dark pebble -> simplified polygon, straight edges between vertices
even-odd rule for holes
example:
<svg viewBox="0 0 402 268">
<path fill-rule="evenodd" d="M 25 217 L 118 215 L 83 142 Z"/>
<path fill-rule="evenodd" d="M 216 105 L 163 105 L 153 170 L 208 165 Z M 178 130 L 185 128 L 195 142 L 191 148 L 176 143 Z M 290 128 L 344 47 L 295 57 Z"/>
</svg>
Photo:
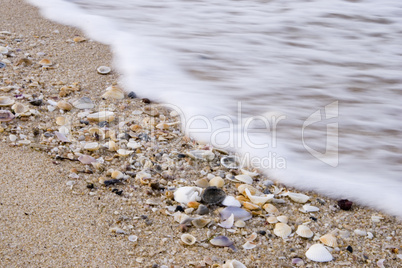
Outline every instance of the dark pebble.
<svg viewBox="0 0 402 268">
<path fill-rule="evenodd" d="M 136 98 L 137 97 L 135 92 L 131 91 L 128 95 L 129 98 Z"/>
<path fill-rule="evenodd" d="M 313 220 L 313 221 L 317 221 L 317 218 L 316 218 L 312 216 L 309 218 Z"/>
<path fill-rule="evenodd" d="M 143 218 L 144 220 L 148 218 L 148 216 L 146 215 L 142 215 L 140 216 L 142 220 Z"/>
<path fill-rule="evenodd" d="M 112 185 L 117 184 L 122 182 L 118 179 L 110 179 L 112 180 L 108 180 L 104 181 L 104 185 L 107 186 L 108 186 Z"/>
<path fill-rule="evenodd" d="M 153 221 L 150 219 L 146 219 L 145 221 L 146 225 L 150 226 L 151 224 L 152 226 Z"/>
<path fill-rule="evenodd" d="M 158 264 L 154 264 L 153 263 L 152 268 L 158 268 L 160 266 Z"/>
<path fill-rule="evenodd" d="M 207 204 L 213 205 L 217 205 L 221 203 L 225 198 L 226 196 L 225 192 L 221 189 L 220 189 L 215 186 L 210 186 L 206 188 L 201 195 L 201 201 Z"/>
<path fill-rule="evenodd" d="M 201 204 L 201 206 L 200 204 L 196 212 L 199 215 L 205 215 L 209 213 L 209 208 L 206 206 Z"/>
<path fill-rule="evenodd" d="M 270 190 L 267 188 L 265 189 L 264 189 L 263 193 L 266 194 L 271 194 Z"/>
<path fill-rule="evenodd" d="M 37 106 L 41 106 L 43 102 L 42 99 L 35 99 L 31 101 L 28 102 L 32 105 Z"/>
<path fill-rule="evenodd" d="M 180 153 L 176 156 L 178 156 L 178 158 L 182 159 L 180 158 L 184 158 L 188 155 Z"/>
<path fill-rule="evenodd" d="M 3 68 L 7 67 L 6 66 L 6 64 L 1 62 L 0 63 L 0 69 Z"/>
<path fill-rule="evenodd" d="M 79 122 L 82 124 L 88 125 L 89 123 L 89 121 L 81 119 Z"/>
<path fill-rule="evenodd" d="M 262 230 L 258 231 L 257 232 L 257 233 L 263 236 L 267 235 L 266 234 L 266 231 Z"/>
<path fill-rule="evenodd" d="M 117 194 L 118 195 L 122 195 L 123 191 L 124 190 L 120 190 L 119 192 L 119 190 L 115 188 L 111 191 Z"/>
<path fill-rule="evenodd" d="M 87 184 L 86 188 L 87 187 L 89 189 L 94 189 L 94 184 L 93 183 Z"/>
<path fill-rule="evenodd" d="M 143 141 L 150 141 L 150 139 L 148 135 L 144 133 L 142 133 L 138 135 L 138 138 L 142 140 Z"/>
<path fill-rule="evenodd" d="M 110 124 L 106 121 L 101 121 L 103 122 L 99 122 L 98 126 L 99 124 L 99 127 L 108 127 L 109 125 Z"/>
<path fill-rule="evenodd" d="M 53 137 L 54 135 L 54 134 L 49 132 L 45 132 L 43 135 L 48 138 L 49 137 Z"/>
<path fill-rule="evenodd" d="M 345 249 L 351 253 L 353 253 L 353 248 L 350 246 L 349 246 Z"/>
<path fill-rule="evenodd" d="M 180 211 L 180 212 L 184 212 L 184 208 L 182 206 L 178 205 L 177 207 L 176 205 L 175 212 Z"/>
<path fill-rule="evenodd" d="M 119 138 L 122 139 L 129 141 L 127 140 L 130 140 L 131 136 L 129 134 L 125 133 L 123 134 L 125 135 L 121 135 L 123 136 Z"/>
<path fill-rule="evenodd" d="M 142 102 L 146 104 L 150 104 L 151 102 L 148 98 L 144 98 L 143 97 Z"/>
<path fill-rule="evenodd" d="M 350 210 L 352 208 L 353 202 L 346 199 L 341 199 L 343 200 L 339 200 L 338 203 L 339 208 L 343 210 Z"/>
</svg>

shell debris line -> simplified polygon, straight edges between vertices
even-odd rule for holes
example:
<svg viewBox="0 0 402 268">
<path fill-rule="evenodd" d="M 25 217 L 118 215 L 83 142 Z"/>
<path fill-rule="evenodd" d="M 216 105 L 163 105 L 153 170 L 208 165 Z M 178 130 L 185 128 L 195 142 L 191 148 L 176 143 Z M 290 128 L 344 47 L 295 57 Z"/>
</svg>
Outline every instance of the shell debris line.
<svg viewBox="0 0 402 268">
<path fill-rule="evenodd" d="M 201 144 L 182 134 L 177 113 L 144 99 L 137 98 L 134 92 L 127 94 L 116 83 L 117 75 L 101 62 L 92 71 L 99 80 L 98 92 L 84 81 L 68 80 L 62 72 L 64 62 L 53 53 L 44 51 L 47 47 L 40 42 L 36 47 L 22 41 L 16 42 L 17 34 L 0 32 L 0 140 L 12 146 L 26 147 L 43 152 L 49 156 L 49 163 L 62 166 L 68 164 L 71 170 L 65 180 L 74 195 L 88 195 L 101 200 L 106 200 L 116 208 L 110 212 L 111 221 L 105 232 L 114 241 L 124 238 L 138 262 L 149 261 L 153 267 L 267 267 L 268 260 L 272 267 L 313 265 L 317 262 L 324 262 L 329 267 L 359 267 L 384 262 L 387 267 L 397 267 L 401 261 L 401 226 L 394 217 L 360 207 L 349 202 L 330 199 L 312 192 L 302 193 L 270 179 L 252 168 L 242 167 L 238 157 L 231 153 Z M 75 36 L 72 40 L 74 47 L 83 46 L 89 43 L 85 37 Z M 16 64 L 22 59 L 33 64 Z M 145 245 L 152 250 L 135 250 Z M 159 260 L 154 259 L 155 255 L 165 256 Z M 172 255 L 181 256 L 170 261 Z"/>
</svg>

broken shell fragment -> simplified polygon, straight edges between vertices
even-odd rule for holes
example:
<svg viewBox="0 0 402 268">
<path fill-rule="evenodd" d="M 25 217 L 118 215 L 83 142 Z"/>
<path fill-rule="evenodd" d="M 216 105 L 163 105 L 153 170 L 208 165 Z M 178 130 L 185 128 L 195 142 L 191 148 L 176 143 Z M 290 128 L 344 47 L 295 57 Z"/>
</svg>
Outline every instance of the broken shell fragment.
<svg viewBox="0 0 402 268">
<path fill-rule="evenodd" d="M 309 204 L 304 204 L 306 205 L 303 205 L 302 209 L 299 209 L 299 211 L 306 213 L 312 212 L 316 212 L 319 211 L 319 208 L 315 206 L 313 206 Z"/>
<path fill-rule="evenodd" d="M 227 220 L 220 223 L 218 225 L 223 228 L 232 228 L 232 227 L 234 223 L 234 216 L 232 213 L 231 215 Z"/>
<path fill-rule="evenodd" d="M 101 111 L 101 112 L 90 114 L 87 117 L 88 120 L 90 121 L 101 122 L 105 121 L 109 122 L 113 121 L 115 117 L 113 112 L 107 111 Z"/>
<path fill-rule="evenodd" d="M 270 200 L 274 198 L 274 195 L 272 194 L 270 194 L 262 196 L 256 196 L 251 194 L 250 190 L 246 188 L 245 191 L 247 196 L 250 200 L 253 203 L 259 206 L 261 206 Z"/>
<path fill-rule="evenodd" d="M 251 185 L 253 182 L 253 180 L 251 176 L 247 175 L 242 174 L 244 175 L 239 175 L 235 176 L 235 179 L 239 181 L 244 183 L 249 184 Z"/>
<path fill-rule="evenodd" d="M 224 185 L 224 180 L 220 177 L 215 177 L 209 181 L 209 185 L 212 186 L 214 186 L 218 188 L 222 188 Z"/>
<path fill-rule="evenodd" d="M 86 38 L 79 36 L 77 36 L 73 38 L 73 41 L 77 43 L 83 42 L 86 41 Z"/>
<path fill-rule="evenodd" d="M 233 260 L 229 260 L 225 262 L 226 263 L 222 265 L 222 268 L 248 268 L 245 265 L 238 261 L 234 259 Z"/>
<path fill-rule="evenodd" d="M 91 99 L 88 97 L 83 97 L 73 102 L 72 104 L 75 108 L 80 109 L 91 109 L 95 106 Z"/>
<path fill-rule="evenodd" d="M 247 250 L 255 248 L 255 247 L 258 245 L 249 241 L 248 241 L 243 245 L 242 246 L 243 248 Z"/>
<path fill-rule="evenodd" d="M 291 233 L 291 227 L 285 223 L 283 223 L 279 222 L 281 223 L 276 223 L 274 230 L 274 234 L 279 237 L 283 238 L 283 239 L 288 237 Z"/>
<path fill-rule="evenodd" d="M 134 153 L 134 151 L 130 150 L 122 149 L 118 149 L 117 152 L 119 156 L 125 157 L 129 156 L 129 155 Z"/>
<path fill-rule="evenodd" d="M 249 190 L 250 194 L 254 195 L 258 193 L 258 190 L 252 186 L 248 184 L 242 184 L 237 187 L 237 188 L 240 193 L 246 196 L 247 194 L 245 190 L 246 190 L 246 188 Z"/>
<path fill-rule="evenodd" d="M 72 109 L 72 105 L 71 104 L 67 102 L 62 100 L 63 101 L 59 101 L 57 104 L 57 107 L 61 109 L 66 111 L 70 111 Z"/>
<path fill-rule="evenodd" d="M 240 162 L 236 156 L 225 156 L 221 158 L 221 161 L 220 161 L 223 166 L 229 169 L 236 169 L 241 167 L 240 164 Z"/>
<path fill-rule="evenodd" d="M 38 62 L 39 65 L 46 67 L 51 66 L 53 64 L 52 61 L 46 58 Z"/>
<path fill-rule="evenodd" d="M 0 54 L 6 54 L 10 51 L 6 48 L 8 47 L 0 46 Z"/>
<path fill-rule="evenodd" d="M 226 196 L 224 200 L 222 201 L 222 205 L 227 207 L 231 206 L 235 207 L 239 207 L 239 208 L 241 207 L 241 203 L 232 196 Z"/>
<path fill-rule="evenodd" d="M 271 214 L 275 214 L 280 212 L 279 211 L 274 205 L 270 204 L 265 204 L 263 207 L 263 209 L 267 212 Z"/>
<path fill-rule="evenodd" d="M 310 198 L 310 197 L 304 194 L 298 193 L 287 192 L 281 195 L 286 196 L 287 196 L 292 200 L 295 202 L 300 203 L 306 203 Z"/>
<path fill-rule="evenodd" d="M 331 233 L 327 233 L 329 234 L 326 234 L 320 237 L 320 239 L 319 239 L 322 243 L 326 245 L 334 248 L 338 246 L 336 237 Z"/>
<path fill-rule="evenodd" d="M 196 187 L 191 187 L 187 186 L 185 187 L 181 187 L 177 189 L 174 193 L 174 200 L 180 203 L 182 203 L 186 204 L 192 201 L 199 201 L 201 200 L 200 195 L 202 188 Z"/>
<path fill-rule="evenodd" d="M 10 111 L 6 110 L 0 110 L 0 122 L 8 122 L 15 118 L 15 117 Z"/>
<path fill-rule="evenodd" d="M 196 238 L 193 236 L 189 234 L 183 234 L 181 237 L 181 241 L 186 245 L 192 245 L 196 242 Z"/>
<path fill-rule="evenodd" d="M 30 109 L 26 106 L 20 103 L 15 103 L 11 108 L 16 114 L 22 116 L 30 114 L 31 113 L 27 113 L 29 110 Z"/>
<path fill-rule="evenodd" d="M 60 116 L 56 118 L 56 124 L 61 126 L 65 124 L 66 124 L 66 120 L 65 117 L 61 116 Z"/>
<path fill-rule="evenodd" d="M 278 216 L 277 219 L 279 222 L 286 223 L 288 222 L 288 217 L 286 216 L 281 215 L 283 216 Z"/>
<path fill-rule="evenodd" d="M 210 243 L 215 246 L 222 247 L 228 247 L 234 250 L 235 250 L 234 244 L 233 243 L 228 237 L 224 236 L 218 236 L 210 240 Z"/>
<path fill-rule="evenodd" d="M 249 210 L 257 210 L 261 208 L 257 205 L 249 202 L 244 202 L 243 205 L 243 207 Z"/>
<path fill-rule="evenodd" d="M 88 142 L 90 143 L 86 143 L 84 146 L 84 149 L 90 151 L 95 151 L 99 149 L 100 147 L 98 143 L 96 142 Z"/>
<path fill-rule="evenodd" d="M 194 159 L 198 159 L 202 160 L 211 161 L 215 158 L 215 154 L 212 151 L 208 150 L 193 150 L 189 152 L 188 151 L 188 156 Z"/>
<path fill-rule="evenodd" d="M 234 217 L 235 222 L 236 221 L 241 220 L 246 221 L 252 218 L 252 214 L 249 212 L 241 208 L 237 207 L 233 207 L 229 206 L 222 210 L 220 212 L 221 219 L 225 220 L 229 218 L 233 213 Z"/>
<path fill-rule="evenodd" d="M 296 233 L 300 236 L 304 238 L 310 238 L 314 235 L 310 228 L 304 225 L 299 225 L 296 231 Z"/>
<path fill-rule="evenodd" d="M 210 219 L 202 218 L 199 218 L 192 220 L 192 224 L 196 227 L 198 228 L 202 228 L 209 224 L 211 221 Z"/>
<path fill-rule="evenodd" d="M 96 160 L 95 158 L 88 155 L 81 155 L 78 159 L 81 163 L 86 164 L 90 164 L 97 161 Z"/>
<path fill-rule="evenodd" d="M 225 192 L 221 189 L 218 188 L 214 186 L 209 186 L 202 192 L 201 199 L 204 203 L 214 205 L 222 203 L 226 196 Z"/>
<path fill-rule="evenodd" d="M 313 261 L 318 262 L 327 262 L 332 261 L 333 258 L 330 252 L 321 244 L 314 244 L 309 248 L 305 254 L 307 258 Z"/>
<path fill-rule="evenodd" d="M 12 106 L 13 105 L 15 101 L 12 99 L 6 96 L 0 96 L 0 107 Z"/>
<path fill-rule="evenodd" d="M 111 86 L 107 88 L 105 93 L 102 96 L 102 98 L 111 99 L 124 99 L 124 92 L 119 87 L 115 86 Z"/>
<path fill-rule="evenodd" d="M 111 72 L 111 68 L 107 66 L 101 66 L 97 68 L 97 72 L 100 74 L 105 75 L 110 73 Z"/>
</svg>

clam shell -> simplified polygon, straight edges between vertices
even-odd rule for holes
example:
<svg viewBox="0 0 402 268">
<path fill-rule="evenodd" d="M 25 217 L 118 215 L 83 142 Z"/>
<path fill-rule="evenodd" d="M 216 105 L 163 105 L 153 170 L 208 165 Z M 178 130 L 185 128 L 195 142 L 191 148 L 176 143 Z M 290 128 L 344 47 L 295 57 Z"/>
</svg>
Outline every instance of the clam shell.
<svg viewBox="0 0 402 268">
<path fill-rule="evenodd" d="M 125 175 L 121 172 L 117 170 L 116 170 L 112 172 L 111 177 L 114 179 L 122 179 L 124 176 Z"/>
<path fill-rule="evenodd" d="M 263 207 L 263 209 L 267 212 L 271 214 L 275 214 L 279 213 L 279 211 L 274 205 L 270 204 L 265 204 Z"/>
<path fill-rule="evenodd" d="M 250 236 L 246 238 L 246 241 L 252 242 L 253 241 L 258 237 L 257 233 L 253 232 Z"/>
<path fill-rule="evenodd" d="M 251 194 L 250 190 L 246 188 L 245 191 L 247 196 L 250 200 L 253 203 L 259 206 L 261 206 L 270 200 L 274 198 L 274 195 L 272 194 L 261 196 L 256 196 Z"/>
<path fill-rule="evenodd" d="M 72 104 L 75 108 L 80 109 L 91 109 L 95 106 L 91 99 L 88 97 L 83 97 L 73 102 Z"/>
<path fill-rule="evenodd" d="M 98 143 L 96 142 L 88 142 L 90 143 L 86 143 L 84 146 L 84 149 L 90 151 L 95 151 L 99 149 L 100 147 Z"/>
<path fill-rule="evenodd" d="M 225 199 L 226 195 L 224 191 L 214 186 L 208 186 L 203 192 L 201 196 L 201 200 L 205 203 L 214 205 L 215 204 L 220 204 Z"/>
<path fill-rule="evenodd" d="M 239 221 L 235 221 L 234 226 L 241 228 L 243 228 L 247 225 L 246 224 L 243 220 L 237 220 Z"/>
<path fill-rule="evenodd" d="M 306 203 L 310 198 L 310 197 L 304 194 L 298 193 L 296 193 L 288 192 L 282 195 L 286 196 L 290 197 L 289 198 L 295 202 L 300 203 Z"/>
<path fill-rule="evenodd" d="M 311 238 L 314 234 L 309 227 L 308 227 L 304 225 L 299 225 L 296 231 L 296 233 L 300 236 L 304 238 Z"/>
<path fill-rule="evenodd" d="M 124 92 L 119 87 L 115 86 L 111 86 L 107 88 L 105 93 L 102 96 L 102 98 L 111 99 L 124 99 Z"/>
<path fill-rule="evenodd" d="M 222 201 L 222 205 L 228 207 L 230 206 L 235 207 L 239 207 L 239 208 L 241 207 L 241 203 L 232 196 L 226 196 L 224 200 Z"/>
<path fill-rule="evenodd" d="M 105 75 L 110 73 L 111 72 L 111 68 L 107 66 L 101 66 L 97 68 L 97 72 L 100 74 Z"/>
<path fill-rule="evenodd" d="M 268 217 L 266 220 L 268 223 L 277 223 L 278 222 L 277 217 L 273 216 Z"/>
<path fill-rule="evenodd" d="M 277 219 L 279 222 L 286 223 L 288 222 L 288 217 L 286 216 L 281 215 L 283 216 L 278 216 Z"/>
<path fill-rule="evenodd" d="M 229 247 L 233 249 L 234 249 L 233 243 L 228 237 L 224 236 L 218 236 L 210 240 L 210 243 L 215 246 L 222 247 Z"/>
<path fill-rule="evenodd" d="M 45 66 L 51 66 L 53 64 L 52 61 L 46 58 L 38 62 L 39 65 L 47 67 Z"/>
<path fill-rule="evenodd" d="M 248 268 L 245 265 L 238 261 L 234 259 L 233 260 L 229 260 L 225 262 L 226 263 L 222 265 L 222 268 Z"/>
<path fill-rule="evenodd" d="M 71 104 L 67 102 L 62 100 L 63 101 L 59 101 L 57 104 L 57 107 L 61 109 L 66 111 L 70 111 L 71 110 L 73 106 Z"/>
<path fill-rule="evenodd" d="M 252 217 L 251 213 L 241 208 L 237 207 L 230 207 L 230 206 L 220 211 L 220 213 L 221 219 L 225 220 L 229 218 L 232 214 L 234 215 L 234 219 L 235 221 L 240 220 L 246 221 L 252 218 Z"/>
<path fill-rule="evenodd" d="M 0 107 L 12 106 L 13 105 L 15 101 L 9 97 L 5 96 L 0 96 Z"/>
<path fill-rule="evenodd" d="M 101 111 L 101 112 L 90 114 L 87 117 L 88 120 L 91 121 L 100 122 L 105 121 L 109 122 L 113 121 L 115 117 L 113 112 L 107 111 Z"/>
<path fill-rule="evenodd" d="M 286 238 L 291 234 L 291 227 L 285 223 L 276 223 L 274 230 L 274 234 L 279 237 Z"/>
<path fill-rule="evenodd" d="M 227 220 L 220 223 L 218 225 L 223 228 L 232 228 L 232 227 L 234 223 L 234 216 L 232 213 L 231 215 Z"/>
<path fill-rule="evenodd" d="M 241 167 L 241 165 L 239 159 L 235 156 L 223 156 L 220 161 L 223 166 L 229 169 L 236 169 Z"/>
<path fill-rule="evenodd" d="M 23 114 L 29 111 L 29 108 L 26 106 L 20 103 L 16 103 L 10 108 L 17 114 Z"/>
<path fill-rule="evenodd" d="M 209 185 L 212 186 L 214 186 L 218 188 L 222 188 L 224 185 L 224 180 L 220 177 L 215 177 L 209 181 Z"/>
<path fill-rule="evenodd" d="M 196 242 L 196 238 L 193 236 L 189 234 L 184 234 L 181 236 L 181 240 L 184 244 L 188 245 L 192 245 Z"/>
<path fill-rule="evenodd" d="M 193 220 L 192 219 L 192 223 L 195 227 L 199 228 L 202 228 L 208 225 L 211 221 L 210 219 L 204 218 L 197 218 Z"/>
<path fill-rule="evenodd" d="M 307 250 L 305 254 L 307 258 L 313 261 L 318 262 L 327 262 L 332 261 L 333 258 L 330 252 L 321 244 L 314 244 Z"/>
<path fill-rule="evenodd" d="M 202 192 L 202 188 L 196 187 L 191 187 L 187 186 L 185 187 L 181 187 L 177 189 L 174 193 L 174 200 L 177 202 L 186 204 L 192 201 L 201 201 L 200 194 Z"/>
<path fill-rule="evenodd" d="M 56 118 L 56 124 L 60 126 L 61 126 L 65 124 L 66 124 L 66 118 L 62 116 L 60 116 Z"/>
<path fill-rule="evenodd" d="M 334 248 L 338 246 L 337 240 L 335 236 L 331 233 L 327 233 L 329 234 L 326 234 L 320 237 L 320 239 L 319 239 L 322 243 L 326 245 Z"/>
<path fill-rule="evenodd" d="M 239 175 L 235 176 L 235 179 L 239 181 L 244 183 L 249 184 L 251 185 L 253 182 L 253 180 L 251 176 L 247 175 L 242 174 L 244 175 Z"/>
</svg>

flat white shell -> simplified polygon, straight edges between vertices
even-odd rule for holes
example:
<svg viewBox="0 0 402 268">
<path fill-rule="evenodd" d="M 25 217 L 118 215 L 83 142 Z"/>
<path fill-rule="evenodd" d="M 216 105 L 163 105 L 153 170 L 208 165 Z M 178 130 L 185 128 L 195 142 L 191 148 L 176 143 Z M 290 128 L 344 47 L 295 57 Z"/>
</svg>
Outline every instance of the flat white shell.
<svg viewBox="0 0 402 268">
<path fill-rule="evenodd" d="M 190 187 L 186 186 L 188 187 L 181 187 L 177 189 L 174 193 L 174 198 L 177 202 L 186 204 L 189 202 L 196 201 L 201 201 L 200 194 L 202 192 L 202 188 L 196 187 Z"/>
<path fill-rule="evenodd" d="M 261 206 L 270 200 L 273 199 L 274 195 L 272 194 L 270 194 L 262 196 L 255 196 L 251 194 L 249 189 L 247 188 L 246 187 L 245 191 L 247 195 L 251 202 L 257 205 Z"/>
<path fill-rule="evenodd" d="M 302 209 L 299 210 L 302 212 L 307 213 L 311 212 L 315 212 L 319 211 L 319 208 L 315 206 L 313 206 L 309 204 L 304 204 L 306 205 L 303 205 Z"/>
<path fill-rule="evenodd" d="M 333 260 L 333 258 L 330 252 L 321 244 L 314 244 L 309 248 L 305 254 L 307 258 L 313 261 L 318 262 L 328 262 Z"/>
<path fill-rule="evenodd" d="M 306 203 L 308 201 L 310 197 L 306 195 L 299 193 L 286 192 L 288 193 L 284 194 L 282 194 L 286 196 L 286 195 L 292 200 L 295 202 L 300 203 Z"/>
<path fill-rule="evenodd" d="M 226 196 L 222 203 L 222 205 L 226 206 L 227 207 L 231 206 L 234 207 L 241 207 L 241 203 L 232 196 Z"/>
<path fill-rule="evenodd" d="M 234 177 L 236 178 L 235 179 L 239 181 L 243 182 L 247 184 L 252 184 L 253 182 L 253 180 L 251 176 L 247 175 L 238 175 Z"/>
<path fill-rule="evenodd" d="M 310 228 L 304 225 L 299 225 L 296 231 L 297 234 L 302 237 L 307 238 L 311 238 L 314 234 L 310 229 Z"/>
<path fill-rule="evenodd" d="M 220 227 L 225 228 L 232 228 L 232 227 L 234 223 L 234 214 L 230 214 L 232 215 L 226 220 L 218 224 Z"/>
<path fill-rule="evenodd" d="M 87 117 L 88 121 L 89 120 L 100 122 L 105 121 L 110 122 L 114 120 L 114 113 L 109 111 L 101 111 L 101 112 L 90 114 Z"/>
<path fill-rule="evenodd" d="M 276 223 L 274 231 L 274 234 L 277 236 L 284 238 L 288 237 L 291 233 L 291 227 L 285 223 Z"/>
</svg>

